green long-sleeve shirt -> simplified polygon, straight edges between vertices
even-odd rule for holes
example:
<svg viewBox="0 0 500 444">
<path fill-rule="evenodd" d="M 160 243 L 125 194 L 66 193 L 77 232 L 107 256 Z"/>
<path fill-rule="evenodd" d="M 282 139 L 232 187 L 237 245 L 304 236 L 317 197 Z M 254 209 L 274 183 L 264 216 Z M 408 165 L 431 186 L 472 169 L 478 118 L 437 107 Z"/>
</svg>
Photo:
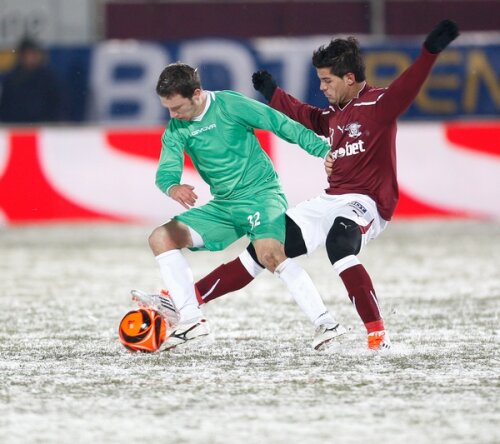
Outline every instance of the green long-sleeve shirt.
<svg viewBox="0 0 500 444">
<path fill-rule="evenodd" d="M 269 158 L 260 145 L 254 133 L 254 129 L 262 129 L 271 131 L 284 140 L 298 145 L 311 154 L 318 157 L 325 157 L 329 149 L 328 144 L 311 131 L 277 111 L 259 102 L 232 91 L 208 92 L 210 104 L 200 119 L 188 121 L 172 119 L 162 137 L 162 150 L 156 176 L 156 184 L 164 193 L 173 185 L 180 183 L 184 161 L 184 151 L 189 154 L 197 171 L 208 185 L 213 196 L 218 199 L 237 199 L 252 196 L 264 189 L 281 187 L 277 174 Z"/>
</svg>

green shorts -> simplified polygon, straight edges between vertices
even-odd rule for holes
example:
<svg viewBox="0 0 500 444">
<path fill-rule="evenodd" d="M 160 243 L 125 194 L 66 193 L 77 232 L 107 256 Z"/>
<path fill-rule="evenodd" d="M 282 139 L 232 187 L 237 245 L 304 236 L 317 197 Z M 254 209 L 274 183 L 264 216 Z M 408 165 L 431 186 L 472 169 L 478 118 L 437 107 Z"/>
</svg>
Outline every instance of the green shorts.
<svg viewBox="0 0 500 444">
<path fill-rule="evenodd" d="M 218 251 L 224 249 L 245 235 L 251 240 L 272 238 L 284 243 L 285 237 L 285 214 L 288 204 L 284 194 L 274 190 L 264 192 L 251 198 L 236 200 L 219 200 L 215 199 L 200 207 L 191 209 L 175 217 L 175 219 L 189 226 L 201 236 L 205 245 L 199 248 L 190 248 L 194 250 L 203 250 Z"/>
</svg>

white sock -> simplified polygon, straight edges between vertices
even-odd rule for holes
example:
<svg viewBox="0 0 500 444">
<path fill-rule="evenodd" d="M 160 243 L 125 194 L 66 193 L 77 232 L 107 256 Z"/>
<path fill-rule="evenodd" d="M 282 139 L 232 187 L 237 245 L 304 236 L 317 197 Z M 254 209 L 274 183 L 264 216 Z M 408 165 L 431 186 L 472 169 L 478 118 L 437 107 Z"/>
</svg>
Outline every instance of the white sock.
<svg viewBox="0 0 500 444">
<path fill-rule="evenodd" d="M 180 250 L 176 249 L 160 254 L 155 258 L 159 265 L 162 278 L 165 285 L 168 290 L 175 305 L 180 314 L 180 323 L 187 322 L 201 318 L 203 314 L 199 307 L 195 292 L 193 274 L 185 258 L 182 254 Z"/>
<path fill-rule="evenodd" d="M 245 249 L 239 256 L 240 261 L 245 268 L 252 277 L 255 278 L 263 271 L 266 269 L 262 267 L 252 258 L 252 256 L 248 253 L 249 252 Z"/>
<path fill-rule="evenodd" d="M 333 267 L 339 276 L 343 272 L 347 269 L 357 265 L 362 264 L 361 263 L 357 257 L 357 256 L 353 255 L 349 255 L 337 261 L 333 264 Z"/>
<path fill-rule="evenodd" d="M 291 259 L 287 259 L 276 268 L 275 274 L 285 283 L 288 290 L 292 295 L 302 311 L 316 327 L 322 324 L 337 324 L 332 314 L 327 310 L 319 293 L 307 272 Z"/>
</svg>

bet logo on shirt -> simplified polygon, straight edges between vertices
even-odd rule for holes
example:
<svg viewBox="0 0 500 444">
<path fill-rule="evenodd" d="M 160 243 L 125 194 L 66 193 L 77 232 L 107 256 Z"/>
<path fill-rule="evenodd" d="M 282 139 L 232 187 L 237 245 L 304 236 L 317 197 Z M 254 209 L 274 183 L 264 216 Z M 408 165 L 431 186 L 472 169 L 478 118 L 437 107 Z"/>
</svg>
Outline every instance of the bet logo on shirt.
<svg viewBox="0 0 500 444">
<path fill-rule="evenodd" d="M 341 158 L 343 157 L 355 155 L 360 153 L 365 152 L 364 143 L 363 139 L 353 143 L 346 143 L 345 147 L 340 147 L 333 152 L 333 159 Z"/>
</svg>

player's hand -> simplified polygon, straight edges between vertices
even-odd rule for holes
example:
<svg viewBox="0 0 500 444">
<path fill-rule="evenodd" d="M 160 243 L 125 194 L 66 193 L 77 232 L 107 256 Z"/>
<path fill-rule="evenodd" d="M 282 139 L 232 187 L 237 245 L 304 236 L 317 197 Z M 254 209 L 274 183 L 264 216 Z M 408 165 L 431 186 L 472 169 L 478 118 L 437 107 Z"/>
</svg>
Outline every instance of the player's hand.
<svg viewBox="0 0 500 444">
<path fill-rule="evenodd" d="M 324 166 L 326 173 L 328 177 L 332 174 L 334 161 L 333 155 L 330 151 L 325 158 L 324 162 Z"/>
<path fill-rule="evenodd" d="M 169 197 L 181 204 L 184 208 L 188 209 L 193 206 L 194 206 L 198 197 L 194 191 L 194 187 L 190 185 L 185 184 L 176 185 L 172 186 L 169 190 Z"/>
<path fill-rule="evenodd" d="M 439 53 L 445 49 L 452 41 L 458 37 L 459 33 L 458 26 L 453 20 L 445 19 L 440 22 L 428 35 L 424 43 L 425 48 L 431 53 L 435 54 Z"/>
<path fill-rule="evenodd" d="M 268 102 L 270 101 L 277 87 L 277 83 L 269 72 L 265 70 L 261 70 L 256 72 L 252 74 L 252 82 L 254 87 L 257 91 L 261 92 Z"/>
</svg>

